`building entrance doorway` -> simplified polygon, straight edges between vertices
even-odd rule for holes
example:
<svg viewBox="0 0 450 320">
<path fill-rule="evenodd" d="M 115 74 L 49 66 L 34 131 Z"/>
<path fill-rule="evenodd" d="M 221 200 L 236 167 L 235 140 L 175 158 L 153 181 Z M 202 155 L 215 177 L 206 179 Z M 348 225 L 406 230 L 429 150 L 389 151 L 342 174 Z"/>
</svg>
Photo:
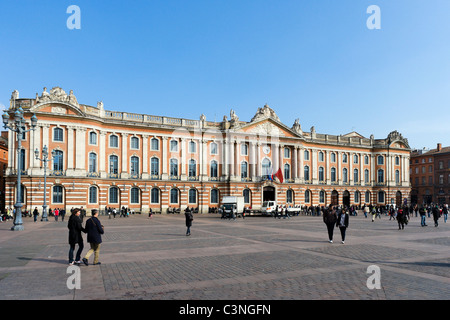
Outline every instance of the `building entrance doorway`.
<svg viewBox="0 0 450 320">
<path fill-rule="evenodd" d="M 339 196 L 337 191 L 335 190 L 333 190 L 331 194 L 331 206 L 337 206 L 339 203 Z"/>
<path fill-rule="evenodd" d="M 349 207 L 350 205 L 350 195 L 349 191 L 345 190 L 343 194 L 342 201 L 343 199 L 343 205 Z"/>
<path fill-rule="evenodd" d="M 276 200 L 275 193 L 275 188 L 270 186 L 267 186 L 263 188 L 263 202 L 266 201 L 274 201 Z"/>
</svg>

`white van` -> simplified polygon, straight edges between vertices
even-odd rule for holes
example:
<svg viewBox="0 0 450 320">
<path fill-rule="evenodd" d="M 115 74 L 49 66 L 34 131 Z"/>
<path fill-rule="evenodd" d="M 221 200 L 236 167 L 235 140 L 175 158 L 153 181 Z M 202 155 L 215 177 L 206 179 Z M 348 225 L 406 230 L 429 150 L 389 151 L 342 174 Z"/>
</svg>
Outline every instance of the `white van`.
<svg viewBox="0 0 450 320">
<path fill-rule="evenodd" d="M 264 201 L 262 206 L 261 211 L 263 215 L 272 215 L 273 212 L 275 212 L 275 209 L 277 205 L 277 202 L 275 201 Z"/>
</svg>

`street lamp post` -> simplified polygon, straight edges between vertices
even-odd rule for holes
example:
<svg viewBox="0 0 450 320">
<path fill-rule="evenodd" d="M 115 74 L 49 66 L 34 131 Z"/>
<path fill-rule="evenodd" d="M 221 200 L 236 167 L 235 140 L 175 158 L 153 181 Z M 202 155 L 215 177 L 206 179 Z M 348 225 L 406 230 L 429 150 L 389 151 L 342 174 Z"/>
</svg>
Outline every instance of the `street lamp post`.
<svg viewBox="0 0 450 320">
<path fill-rule="evenodd" d="M 55 152 L 53 149 L 52 153 L 52 157 L 50 160 L 48 157 L 48 149 L 46 145 L 45 145 L 42 151 L 42 155 L 43 157 L 41 160 L 39 157 L 39 151 L 37 147 L 35 150 L 35 159 L 40 161 L 43 162 L 44 168 L 44 196 L 43 209 L 43 213 L 41 221 L 48 221 L 47 213 L 46 194 L 46 176 L 47 162 L 52 161 L 55 157 Z"/>
<path fill-rule="evenodd" d="M 2 116 L 3 120 L 4 128 L 16 133 L 17 139 L 17 162 L 18 160 L 17 171 L 16 202 L 14 206 L 15 210 L 14 225 L 10 230 L 17 231 L 24 230 L 22 219 L 22 215 L 21 188 L 21 175 L 22 171 L 21 164 L 21 145 L 22 139 L 23 134 L 31 130 L 35 130 L 38 118 L 34 114 L 31 118 L 31 125 L 30 129 L 25 129 L 25 120 L 23 116 L 24 112 L 21 107 L 15 109 L 15 99 L 14 102 L 14 119 L 9 120 L 11 119 L 7 110 Z"/>
</svg>

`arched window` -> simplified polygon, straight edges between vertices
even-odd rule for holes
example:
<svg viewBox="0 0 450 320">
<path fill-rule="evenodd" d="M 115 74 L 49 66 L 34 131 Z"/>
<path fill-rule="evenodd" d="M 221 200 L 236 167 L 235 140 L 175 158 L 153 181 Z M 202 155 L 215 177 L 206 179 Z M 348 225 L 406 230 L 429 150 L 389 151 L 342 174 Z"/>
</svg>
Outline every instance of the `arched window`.
<svg viewBox="0 0 450 320">
<path fill-rule="evenodd" d="M 118 156 L 114 155 L 111 155 L 109 158 L 109 162 L 110 174 L 118 174 Z"/>
<path fill-rule="evenodd" d="M 271 166 L 271 162 L 268 158 L 264 158 L 262 161 L 262 175 L 271 175 L 272 173 Z"/>
<path fill-rule="evenodd" d="M 151 141 L 151 150 L 154 151 L 158 151 L 159 149 L 159 140 L 156 138 L 152 138 Z"/>
<path fill-rule="evenodd" d="M 189 177 L 195 177 L 197 176 L 196 169 L 196 161 L 194 159 L 190 159 L 189 161 L 188 170 L 189 171 L 188 173 Z"/>
<path fill-rule="evenodd" d="M 109 189 L 109 203 L 114 204 L 118 204 L 119 202 L 119 191 L 118 187 L 114 186 Z"/>
<path fill-rule="evenodd" d="M 152 204 L 156 204 L 159 203 L 159 194 L 160 192 L 158 188 L 155 187 L 151 189 L 151 202 Z"/>
<path fill-rule="evenodd" d="M 354 179 L 353 179 L 355 183 L 358 183 L 359 181 L 359 173 L 358 169 L 354 169 Z"/>
<path fill-rule="evenodd" d="M 212 160 L 211 162 L 210 169 L 210 177 L 215 178 L 219 177 L 218 176 L 218 164 L 216 160 Z"/>
<path fill-rule="evenodd" d="M 170 203 L 174 204 L 178 204 L 178 198 L 179 192 L 177 188 L 172 188 L 170 191 Z"/>
<path fill-rule="evenodd" d="M 189 198 L 189 202 L 190 204 L 194 204 L 197 203 L 197 190 L 193 188 L 191 189 L 189 189 L 189 195 L 188 193 Z"/>
<path fill-rule="evenodd" d="M 332 167 L 334 168 L 331 168 L 331 182 L 336 182 L 336 168 Z"/>
<path fill-rule="evenodd" d="M 395 173 L 395 183 L 398 184 L 400 183 L 400 174 L 399 170 L 396 170 Z"/>
<path fill-rule="evenodd" d="M 382 169 L 378 169 L 377 174 L 377 182 L 380 183 L 384 183 L 384 170 Z"/>
<path fill-rule="evenodd" d="M 360 201 L 360 193 L 359 191 L 355 191 L 354 196 L 354 203 L 358 204 Z"/>
<path fill-rule="evenodd" d="M 285 165 L 284 163 L 284 177 L 286 180 L 290 179 L 290 165 L 286 163 Z"/>
<path fill-rule="evenodd" d="M 119 145 L 118 140 L 118 136 L 113 134 L 111 136 L 110 134 L 109 141 L 109 146 L 113 148 L 118 148 Z"/>
<path fill-rule="evenodd" d="M 308 161 L 309 159 L 309 152 L 310 151 L 306 150 L 304 152 L 304 160 Z"/>
<path fill-rule="evenodd" d="M 137 137 L 131 137 L 130 144 L 130 148 L 133 149 L 139 149 L 139 138 Z"/>
<path fill-rule="evenodd" d="M 179 176 L 178 175 L 178 160 L 176 159 L 170 159 L 170 176 L 175 177 Z"/>
<path fill-rule="evenodd" d="M 210 154 L 213 155 L 217 155 L 218 153 L 218 147 L 217 143 L 213 142 L 210 145 Z"/>
<path fill-rule="evenodd" d="M 241 164 L 241 178 L 247 178 L 248 176 L 248 163 L 246 161 L 242 161 Z"/>
<path fill-rule="evenodd" d="M 53 171 L 62 171 L 63 169 L 63 151 L 59 150 L 55 150 L 54 152 L 53 161 Z"/>
<path fill-rule="evenodd" d="M 294 197 L 293 191 L 292 189 L 288 189 L 286 192 L 286 203 L 293 203 Z"/>
<path fill-rule="evenodd" d="M 343 168 L 343 175 L 342 179 L 343 177 L 343 182 L 346 183 L 348 182 L 348 172 L 347 168 Z"/>
<path fill-rule="evenodd" d="M 379 191 L 378 194 L 378 203 L 384 203 L 385 201 L 385 195 L 384 191 Z"/>
<path fill-rule="evenodd" d="M 309 181 L 310 180 L 309 171 L 309 166 L 304 166 L 304 179 L 305 181 Z"/>
<path fill-rule="evenodd" d="M 219 190 L 217 189 L 212 189 L 211 192 L 211 203 L 215 204 L 219 203 Z"/>
<path fill-rule="evenodd" d="M 52 203 L 56 204 L 60 204 L 63 203 L 63 187 L 60 185 L 54 185 L 52 189 L 53 192 Z"/>
<path fill-rule="evenodd" d="M 369 204 L 370 202 L 370 191 L 366 191 L 365 194 L 365 203 Z"/>
<path fill-rule="evenodd" d="M 325 203 L 325 191 L 323 190 L 322 189 L 319 193 L 319 202 L 321 203 Z"/>
<path fill-rule="evenodd" d="M 196 143 L 193 141 L 189 141 L 189 145 L 188 150 L 189 148 L 189 153 L 196 153 Z"/>
<path fill-rule="evenodd" d="M 62 128 L 56 127 L 53 130 L 53 141 L 55 141 L 62 142 L 63 140 L 63 132 L 64 132 Z"/>
<path fill-rule="evenodd" d="M 367 169 L 365 169 L 364 174 L 364 180 L 367 185 L 370 181 L 369 174 L 369 170 Z"/>
<path fill-rule="evenodd" d="M 97 145 L 97 133 L 92 131 L 90 132 L 89 133 L 89 144 L 92 145 Z"/>
<path fill-rule="evenodd" d="M 131 159 L 131 169 L 130 171 L 131 175 L 139 175 L 139 158 L 136 156 L 132 156 Z"/>
<path fill-rule="evenodd" d="M 335 153 L 331 153 L 330 156 L 330 161 L 334 163 L 336 162 L 336 154 Z"/>
<path fill-rule="evenodd" d="M 130 203 L 132 204 L 136 204 L 140 203 L 139 198 L 140 200 L 140 189 L 136 187 L 132 187 L 130 190 Z"/>
<path fill-rule="evenodd" d="M 381 155 L 380 154 L 377 158 L 377 161 L 378 165 L 383 165 L 384 163 L 384 157 Z"/>
<path fill-rule="evenodd" d="M 151 175 L 154 176 L 159 176 L 159 159 L 156 157 L 152 157 L 151 160 Z"/>
<path fill-rule="evenodd" d="M 243 191 L 244 203 L 249 204 L 250 202 L 250 197 L 251 193 L 249 189 L 244 189 Z"/>
<path fill-rule="evenodd" d="M 310 192 L 311 191 L 307 190 L 305 192 L 305 203 L 310 203 Z"/>
<path fill-rule="evenodd" d="M 88 197 L 90 205 L 91 204 L 96 204 L 97 202 L 97 198 L 98 190 L 96 186 L 90 186 L 89 189 L 89 197 Z"/>
<path fill-rule="evenodd" d="M 97 155 L 95 153 L 91 152 L 90 154 L 89 152 L 89 173 L 93 173 L 97 172 Z"/>
<path fill-rule="evenodd" d="M 319 167 L 319 182 L 323 182 L 324 180 L 324 169 L 323 167 Z"/>
</svg>

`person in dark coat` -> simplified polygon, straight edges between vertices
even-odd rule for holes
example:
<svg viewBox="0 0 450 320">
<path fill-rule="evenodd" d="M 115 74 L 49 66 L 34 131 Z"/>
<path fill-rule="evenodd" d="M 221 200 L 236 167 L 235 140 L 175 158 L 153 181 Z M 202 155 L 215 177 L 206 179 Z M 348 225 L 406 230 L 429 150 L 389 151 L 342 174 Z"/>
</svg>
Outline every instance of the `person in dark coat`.
<svg viewBox="0 0 450 320">
<path fill-rule="evenodd" d="M 80 264 L 81 253 L 84 247 L 83 236 L 82 238 L 81 232 L 86 233 L 86 230 L 82 227 L 82 223 L 80 217 L 81 212 L 80 209 L 74 209 L 70 217 L 68 222 L 69 236 L 69 243 L 70 247 L 69 254 L 69 265 Z M 75 247 L 76 244 L 78 244 L 78 249 L 76 255 L 75 260 L 73 259 Z"/>
<path fill-rule="evenodd" d="M 405 208 L 404 207 L 402 208 L 403 207 L 399 208 L 397 213 L 397 217 L 396 217 L 398 222 L 399 230 L 403 230 L 404 228 L 404 226 L 407 221 L 407 217 L 405 212 Z"/>
<path fill-rule="evenodd" d="M 186 226 L 187 227 L 186 236 L 190 236 L 190 227 L 192 226 L 193 216 L 190 208 L 188 206 L 185 210 Z"/>
<path fill-rule="evenodd" d="M 102 238 L 101 235 L 104 234 L 104 229 L 101 223 L 98 218 L 98 210 L 94 209 L 92 211 L 92 217 L 86 221 L 85 227 L 87 234 L 87 240 L 90 244 L 90 250 L 86 254 L 84 258 L 82 259 L 85 265 L 88 265 L 88 260 L 90 256 L 94 253 L 94 265 L 100 264 L 99 259 L 100 246 L 102 242 Z"/>
<path fill-rule="evenodd" d="M 336 223 L 337 217 L 336 213 L 336 209 L 334 207 L 331 211 L 329 208 L 325 208 L 323 212 L 323 220 L 327 227 L 329 239 L 329 242 L 332 243 L 333 241 L 333 235 L 334 227 Z"/>
<path fill-rule="evenodd" d="M 435 227 L 438 227 L 438 221 L 440 217 L 440 210 L 438 206 L 439 205 L 433 205 L 432 210 L 433 218 L 435 223 Z"/>
<path fill-rule="evenodd" d="M 343 209 L 339 212 L 336 222 L 336 226 L 338 226 L 340 230 L 341 234 L 342 242 L 343 245 L 345 242 L 346 227 L 347 228 L 348 228 L 349 222 L 349 216 L 347 211 Z"/>
</svg>

